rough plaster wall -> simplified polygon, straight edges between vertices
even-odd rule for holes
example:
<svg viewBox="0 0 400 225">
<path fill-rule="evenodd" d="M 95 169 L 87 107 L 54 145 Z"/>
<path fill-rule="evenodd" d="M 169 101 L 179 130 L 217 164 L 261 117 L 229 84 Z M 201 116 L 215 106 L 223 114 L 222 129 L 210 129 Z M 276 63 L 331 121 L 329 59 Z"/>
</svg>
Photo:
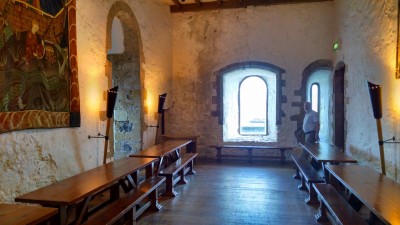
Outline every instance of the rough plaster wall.
<svg viewBox="0 0 400 225">
<path fill-rule="evenodd" d="M 79 80 L 81 104 L 81 128 L 71 128 L 31 130 L 13 132 L 0 135 L 0 142 L 2 146 L 0 150 L 0 202 L 13 202 L 15 197 L 22 194 L 89 169 L 101 164 L 104 140 L 98 139 L 87 139 L 88 135 L 96 135 L 99 131 L 104 132 L 104 123 L 99 121 L 99 111 L 105 111 L 105 101 L 103 101 L 103 93 L 107 88 L 107 80 L 105 75 L 106 55 L 106 34 L 107 14 L 114 0 L 99 0 L 93 1 L 77 0 L 77 33 Z M 172 22 L 168 7 L 155 0 L 136 0 L 129 3 L 140 25 L 143 56 L 141 60 L 142 73 L 146 90 L 144 101 L 156 102 L 159 93 L 168 92 L 170 88 L 172 48 Z M 145 114 L 145 120 L 151 122 L 155 121 L 154 114 L 156 107 L 146 102 L 148 109 L 148 114 Z M 154 130 L 144 133 L 144 141 L 147 146 L 154 143 Z"/>
<path fill-rule="evenodd" d="M 173 83 L 173 102 L 170 111 L 170 117 L 174 116 L 173 123 L 168 124 L 166 132 L 178 135 L 199 134 L 199 151 L 201 156 L 214 157 L 215 153 L 208 145 L 222 143 L 222 127 L 218 125 L 217 118 L 211 116 L 211 111 L 217 110 L 212 107 L 213 85 L 215 85 L 215 72 L 224 67 L 231 64 L 250 60 L 268 62 L 286 70 L 282 77 L 286 82 L 286 87 L 283 87 L 283 95 L 287 95 L 288 101 L 281 106 L 287 116 L 282 119 L 282 125 L 278 125 L 278 144 L 287 145 L 295 145 L 293 133 L 297 125 L 289 119 L 291 115 L 299 113 L 300 108 L 291 108 L 291 102 L 300 100 L 293 92 L 301 86 L 301 74 L 305 67 L 312 62 L 319 59 L 332 59 L 332 53 L 331 48 L 333 32 L 333 2 L 324 2 L 322 3 L 313 3 L 271 6 L 249 7 L 245 9 L 236 9 L 178 14 L 173 14 Z"/>
<path fill-rule="evenodd" d="M 343 61 L 347 67 L 345 75 L 346 115 L 346 149 L 360 161 L 368 164 L 381 172 L 380 164 L 378 138 L 376 128 L 376 122 L 373 117 L 371 104 L 366 85 L 366 80 L 382 85 L 383 113 L 382 126 L 384 139 L 388 139 L 394 136 L 400 138 L 400 80 L 395 78 L 396 43 L 397 33 L 397 1 L 393 0 L 382 1 L 368 0 L 340 0 L 335 2 L 338 31 L 336 35 L 342 42 L 342 49 L 336 56 L 336 61 Z M 400 157 L 400 144 L 384 144 L 387 175 L 400 181 L 399 171 Z"/>
</svg>

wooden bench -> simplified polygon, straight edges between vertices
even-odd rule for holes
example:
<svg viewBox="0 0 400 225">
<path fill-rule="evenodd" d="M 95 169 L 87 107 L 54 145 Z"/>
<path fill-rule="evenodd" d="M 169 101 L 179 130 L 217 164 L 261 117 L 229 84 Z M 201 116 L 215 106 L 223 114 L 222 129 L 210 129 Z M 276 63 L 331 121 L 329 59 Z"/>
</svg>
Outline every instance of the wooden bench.
<svg viewBox="0 0 400 225">
<path fill-rule="evenodd" d="M 211 145 L 208 147 L 213 148 L 217 149 L 216 159 L 217 157 L 217 162 L 221 162 L 221 158 L 224 157 L 247 157 L 249 163 L 253 163 L 253 158 L 262 158 L 275 159 L 279 159 L 281 163 L 284 163 L 286 158 L 285 155 L 285 151 L 293 149 L 293 147 L 281 146 L 256 146 L 228 145 Z M 272 155 L 274 156 L 253 156 L 253 151 L 254 149 L 265 150 L 277 150 L 281 151 L 279 156 Z M 240 155 L 226 154 L 222 154 L 222 149 L 243 149 L 247 150 L 247 154 L 246 156 Z"/>
<path fill-rule="evenodd" d="M 348 225 L 352 225 L 356 224 L 359 225 L 368 224 L 366 220 L 360 216 L 360 215 L 348 202 L 340 193 L 329 184 L 313 184 L 315 190 L 317 194 L 320 201 L 319 213 L 315 215 L 316 221 L 320 222 L 328 220 L 333 224 Z"/>
<path fill-rule="evenodd" d="M 294 154 L 291 155 L 292 159 L 296 166 L 296 174 L 292 177 L 296 179 L 301 179 L 301 183 L 298 187 L 298 189 L 303 190 L 308 190 L 310 196 L 306 198 L 305 201 L 308 204 L 313 204 L 318 202 L 317 200 L 315 191 L 312 185 L 314 183 L 325 183 L 325 182 L 324 178 L 320 176 L 317 170 L 315 170 L 308 160 L 300 155 Z"/>
<path fill-rule="evenodd" d="M 145 158 L 158 158 L 158 164 L 155 169 L 155 174 L 158 174 L 160 170 L 161 171 L 164 166 L 165 165 L 169 165 L 180 157 L 180 149 L 184 147 L 188 148 L 186 147 L 193 141 L 189 140 L 168 140 L 166 141 L 156 145 L 154 145 L 148 148 L 130 155 L 130 157 Z M 149 174 L 145 174 L 148 176 L 152 175 L 153 173 Z"/>
<path fill-rule="evenodd" d="M 0 224 L 5 225 L 28 225 L 26 224 L 32 225 L 43 224 L 47 222 L 47 225 L 51 220 L 57 214 L 58 210 L 54 208 L 29 205 L 4 204 L 0 204 Z"/>
<path fill-rule="evenodd" d="M 155 176 L 149 178 L 142 183 L 141 183 L 139 187 L 135 189 L 130 191 L 111 203 L 107 205 L 93 214 L 89 216 L 88 220 L 82 224 L 89 225 L 104 225 L 113 224 L 123 217 L 125 217 L 125 222 L 128 222 L 128 224 L 133 224 L 136 219 L 148 208 L 150 207 L 153 209 L 158 210 L 162 207 L 158 203 L 158 187 L 165 181 L 164 177 Z M 147 197 L 150 199 L 144 203 L 142 201 Z"/>
<path fill-rule="evenodd" d="M 196 157 L 197 157 L 197 153 L 187 153 L 169 165 L 163 170 L 159 172 L 159 175 L 167 177 L 166 178 L 166 195 L 171 196 L 173 197 L 177 195 L 176 191 L 174 191 L 174 188 L 175 184 L 179 182 L 186 185 L 187 181 L 185 179 L 185 175 L 188 174 L 196 174 L 193 170 L 193 162 Z M 179 174 L 179 176 L 175 175 Z"/>
<path fill-rule="evenodd" d="M 139 172 L 144 170 L 152 172 L 154 164 L 157 162 L 157 158 L 137 158 L 125 157 L 105 164 L 56 182 L 49 185 L 24 194 L 15 198 L 15 202 L 33 203 L 45 206 L 57 208 L 59 212 L 56 218 L 58 225 L 65 225 L 72 224 L 79 225 L 89 216 L 95 214 L 95 211 L 102 207 L 104 203 L 112 202 L 116 200 L 120 197 L 120 188 L 123 188 L 125 193 L 135 189 L 139 185 L 138 176 Z M 104 199 L 103 203 L 92 201 L 98 194 L 103 192 L 107 192 Z M 146 178 L 151 178 L 151 176 L 146 176 Z M 93 207 L 90 205 L 96 205 Z"/>
</svg>

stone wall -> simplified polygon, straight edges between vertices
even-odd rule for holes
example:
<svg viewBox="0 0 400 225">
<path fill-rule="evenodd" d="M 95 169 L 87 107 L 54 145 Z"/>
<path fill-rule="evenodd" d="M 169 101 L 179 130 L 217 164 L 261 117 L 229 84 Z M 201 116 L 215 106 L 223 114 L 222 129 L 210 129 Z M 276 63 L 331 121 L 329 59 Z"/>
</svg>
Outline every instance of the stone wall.
<svg viewBox="0 0 400 225">
<path fill-rule="evenodd" d="M 81 105 L 81 127 L 77 128 L 43 129 L 27 130 L 0 134 L 0 142 L 2 146 L 0 150 L 0 202 L 13 202 L 15 197 L 25 193 L 100 165 L 103 157 L 104 139 L 88 139 L 88 135 L 95 135 L 99 132 L 105 133 L 105 122 L 100 120 L 100 111 L 105 111 L 106 103 L 103 94 L 109 88 L 108 77 L 109 69 L 107 61 L 107 50 L 109 49 L 107 24 L 109 11 L 116 2 L 127 4 L 133 13 L 131 17 L 136 19 L 139 25 L 141 50 L 140 51 L 140 76 L 145 87 L 142 92 L 142 100 L 143 122 L 152 124 L 157 122 L 155 115 L 159 93 L 170 92 L 172 65 L 172 22 L 169 8 L 159 1 L 131 1 L 99 0 L 93 1 L 77 0 L 77 20 L 78 70 Z M 144 147 L 154 144 L 155 129 L 148 129 L 142 124 L 143 138 L 142 142 Z"/>
<path fill-rule="evenodd" d="M 354 0 L 350 1 L 344 0 L 335 1 L 337 28 L 336 38 L 341 41 L 342 49 L 335 55 L 336 61 L 342 61 L 346 64 L 345 83 L 345 98 L 346 106 L 345 115 L 346 123 L 345 128 L 347 132 L 345 136 L 346 150 L 363 163 L 373 166 L 377 171 L 381 171 L 379 153 L 378 138 L 376 128 L 376 122 L 373 116 L 366 81 L 382 85 L 383 114 L 382 123 L 383 136 L 384 140 L 394 137 L 400 138 L 400 79 L 395 79 L 396 57 L 397 23 L 397 1 Z M 399 171 L 400 157 L 400 144 L 385 144 L 386 171 L 389 176 L 400 181 Z"/>
<path fill-rule="evenodd" d="M 249 61 L 256 61 L 272 64 L 286 71 L 282 76 L 282 95 L 286 97 L 281 106 L 282 112 L 281 124 L 278 125 L 278 142 L 268 144 L 295 145 L 294 131 L 297 127 L 297 122 L 290 119 L 301 112 L 302 107 L 293 107 L 292 102 L 301 102 L 301 97 L 295 93 L 301 86 L 303 70 L 310 64 L 320 59 L 332 59 L 333 55 L 331 45 L 333 41 L 334 15 L 332 2 L 325 2 L 321 3 L 314 3 L 268 6 L 250 7 L 243 9 L 233 9 L 178 14 L 173 14 L 173 50 L 174 54 L 173 63 L 173 99 L 168 110 L 168 117 L 173 119 L 167 126 L 166 132 L 177 135 L 200 134 L 198 141 L 200 157 L 215 157 L 215 151 L 207 147 L 212 144 L 222 143 L 222 126 L 218 124 L 218 118 L 212 115 L 217 110 L 212 98 L 216 96 L 216 73 L 221 69 L 231 64 Z"/>
</svg>

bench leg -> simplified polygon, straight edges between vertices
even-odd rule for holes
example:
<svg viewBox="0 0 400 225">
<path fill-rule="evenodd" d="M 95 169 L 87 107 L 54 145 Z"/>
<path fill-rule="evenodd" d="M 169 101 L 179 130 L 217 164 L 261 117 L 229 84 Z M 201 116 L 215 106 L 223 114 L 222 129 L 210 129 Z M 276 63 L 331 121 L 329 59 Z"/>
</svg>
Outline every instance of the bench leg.
<svg viewBox="0 0 400 225">
<path fill-rule="evenodd" d="M 309 188 L 309 198 L 308 196 L 305 200 L 306 204 L 317 204 L 318 202 L 317 195 L 312 185 L 312 183 L 310 183 Z"/>
<path fill-rule="evenodd" d="M 151 204 L 150 208 L 158 211 L 163 207 L 161 206 L 163 205 L 159 204 L 158 199 L 158 187 L 156 188 L 150 193 L 149 197 L 151 200 Z"/>
<path fill-rule="evenodd" d="M 319 222 L 323 222 L 328 220 L 327 214 L 327 210 L 325 205 L 321 200 L 320 202 L 320 206 L 318 212 L 315 216 L 316 221 Z"/>
<path fill-rule="evenodd" d="M 188 165 L 189 165 L 189 169 L 188 174 L 193 175 L 197 173 L 193 170 L 193 164 L 194 164 L 193 160 L 191 161 L 190 161 Z"/>
<path fill-rule="evenodd" d="M 370 212 L 370 216 L 368 220 L 368 224 L 379 225 L 385 225 L 385 223 L 380 220 L 373 212 Z"/>
<path fill-rule="evenodd" d="M 166 177 L 166 195 L 172 197 L 174 197 L 178 194 L 174 191 L 173 182 L 173 176 L 171 175 L 167 176 Z"/>
<path fill-rule="evenodd" d="M 293 179 L 301 179 L 299 172 L 298 166 L 297 168 L 296 166 L 296 171 L 294 175 L 293 174 Z"/>
<path fill-rule="evenodd" d="M 180 179 L 179 180 L 179 184 L 186 184 L 188 183 L 186 179 L 185 178 L 185 168 L 181 168 L 183 169 L 179 172 Z"/>
<path fill-rule="evenodd" d="M 134 207 L 130 209 L 126 212 L 126 213 L 124 217 L 125 221 L 125 224 L 133 225 L 135 220 L 136 214 L 136 210 L 134 209 L 136 207 Z"/>
<path fill-rule="evenodd" d="M 298 185 L 298 189 L 301 190 L 307 190 L 305 183 L 305 180 L 302 176 L 301 178 L 301 183 L 302 184 Z"/>
</svg>

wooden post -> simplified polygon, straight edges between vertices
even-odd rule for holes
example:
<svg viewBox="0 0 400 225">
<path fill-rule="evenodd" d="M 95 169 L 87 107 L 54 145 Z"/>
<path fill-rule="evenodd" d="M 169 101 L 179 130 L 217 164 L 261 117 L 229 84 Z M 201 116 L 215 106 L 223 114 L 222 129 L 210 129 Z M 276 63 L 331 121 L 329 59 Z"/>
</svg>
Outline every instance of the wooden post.
<svg viewBox="0 0 400 225">
<path fill-rule="evenodd" d="M 379 143 L 380 155 L 381 166 L 382 174 L 385 175 L 386 175 L 385 163 L 384 150 L 384 145 L 382 133 L 381 120 L 378 118 L 376 121 L 378 136 Z"/>
<path fill-rule="evenodd" d="M 376 120 L 377 129 L 380 153 L 380 157 L 382 174 L 386 175 L 384 151 L 382 132 L 381 122 L 382 114 L 381 85 L 374 84 L 370 82 L 367 81 L 367 84 L 370 96 L 373 112 L 374 117 Z"/>
<path fill-rule="evenodd" d="M 108 145 L 109 138 L 109 134 L 111 123 L 111 119 L 109 118 L 108 117 L 107 122 L 105 137 L 104 152 L 103 160 L 103 164 L 106 164 L 107 155 Z"/>
<path fill-rule="evenodd" d="M 108 146 L 109 136 L 110 129 L 111 125 L 111 119 L 113 116 L 114 109 L 115 107 L 116 99 L 118 91 L 118 86 L 115 86 L 107 91 L 107 109 L 106 113 L 107 119 L 107 124 L 105 136 L 104 155 L 103 160 L 103 164 L 105 164 L 106 163 Z"/>
</svg>

